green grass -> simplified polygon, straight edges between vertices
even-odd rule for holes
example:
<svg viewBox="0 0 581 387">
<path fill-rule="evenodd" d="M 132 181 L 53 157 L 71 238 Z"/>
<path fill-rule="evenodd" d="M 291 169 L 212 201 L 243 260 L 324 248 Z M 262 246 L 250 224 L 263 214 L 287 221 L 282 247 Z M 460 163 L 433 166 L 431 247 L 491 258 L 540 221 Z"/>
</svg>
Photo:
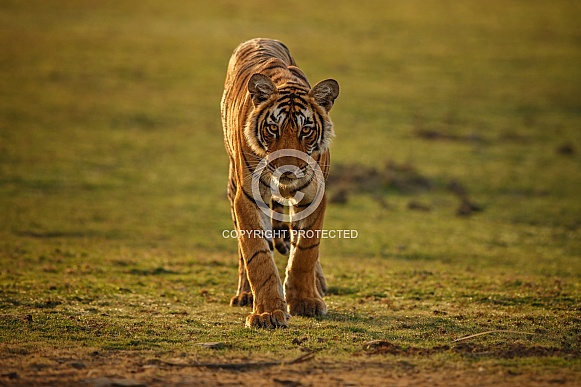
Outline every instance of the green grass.
<svg viewBox="0 0 581 387">
<path fill-rule="evenodd" d="M 9 359 L 69 350 L 131 350 L 135 352 L 240 359 L 248 355 L 281 358 L 296 357 L 301 346 L 320 351 L 318 358 L 341 362 L 364 358 L 363 342 L 383 339 L 405 348 L 442 349 L 428 356 L 396 355 L 430 368 L 444 363 L 467 367 L 495 367 L 517 373 L 554 372 L 579 375 L 581 284 L 581 42 L 580 9 L 573 1 L 533 2 L 529 1 L 397 2 L 372 1 L 356 6 L 350 1 L 293 2 L 292 11 L 281 3 L 219 1 L 205 3 L 169 1 L 78 2 L 74 1 L 4 1 L 0 6 L 0 328 L 0 358 Z M 358 230 L 358 239 L 324 239 L 321 259 L 331 287 L 326 318 L 293 318 L 287 330 L 259 331 L 243 328 L 248 309 L 229 308 L 228 302 L 236 287 L 236 242 L 221 235 L 232 227 L 226 195 L 227 163 L 220 124 L 219 105 L 228 58 L 238 42 L 257 36 L 276 37 L 287 44 L 312 83 L 331 76 L 339 81 L 342 91 L 332 112 L 337 136 L 332 146 L 333 163 L 380 169 L 388 162 L 412 166 L 432 187 L 410 192 L 374 185 L 370 191 L 351 186 L 346 204 L 329 204 L 325 228 Z M 483 210 L 465 218 L 454 215 L 460 201 L 447 187 L 452 180 L 459 181 Z M 452 339 L 488 330 L 509 330 L 524 333 L 494 333 L 466 341 L 482 356 L 454 346 Z M 224 341 L 224 349 L 203 349 L 198 342 Z M 411 200 L 431 208 L 428 212 L 407 209 Z M 419 137 L 419 133 L 437 133 L 435 140 Z M 552 355 L 538 355 L 537 349 L 553 350 Z"/>
</svg>

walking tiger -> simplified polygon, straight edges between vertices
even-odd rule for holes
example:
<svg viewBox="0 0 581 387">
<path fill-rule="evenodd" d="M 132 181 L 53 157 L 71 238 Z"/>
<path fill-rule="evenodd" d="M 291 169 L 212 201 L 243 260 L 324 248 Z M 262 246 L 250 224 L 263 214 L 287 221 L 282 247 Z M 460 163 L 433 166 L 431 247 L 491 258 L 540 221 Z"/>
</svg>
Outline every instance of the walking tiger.
<svg viewBox="0 0 581 387">
<path fill-rule="evenodd" d="M 333 79 L 324 80 L 311 87 L 303 71 L 299 69 L 286 46 L 277 40 L 257 38 L 244 42 L 236 48 L 229 62 L 221 105 L 221 114 L 226 150 L 230 159 L 228 193 L 234 227 L 238 232 L 239 272 L 238 291 L 231 301 L 232 306 L 252 306 L 252 312 L 246 319 L 246 327 L 274 328 L 287 326 L 290 315 L 313 316 L 326 314 L 326 305 L 322 298 L 328 287 L 319 260 L 320 233 L 305 231 L 322 229 L 326 203 L 324 188 L 330 164 L 329 145 L 335 133 L 329 113 L 339 93 L 339 84 Z M 273 256 L 274 247 L 281 253 L 289 256 L 283 287 Z"/>
</svg>

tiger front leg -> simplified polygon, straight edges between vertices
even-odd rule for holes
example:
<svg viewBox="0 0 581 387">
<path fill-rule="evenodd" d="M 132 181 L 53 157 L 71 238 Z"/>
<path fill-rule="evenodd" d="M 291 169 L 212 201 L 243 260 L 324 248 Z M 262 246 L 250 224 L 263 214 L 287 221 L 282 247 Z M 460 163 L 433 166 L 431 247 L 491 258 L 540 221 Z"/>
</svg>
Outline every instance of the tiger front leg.
<svg viewBox="0 0 581 387">
<path fill-rule="evenodd" d="M 238 243 L 244 262 L 247 277 L 252 293 L 252 301 L 253 311 L 246 319 L 246 326 L 251 327 L 269 328 L 286 327 L 288 322 L 287 305 L 283 297 L 282 285 L 278 271 L 273 258 L 272 250 L 264 236 L 262 213 L 248 197 L 242 193 L 237 195 L 234 204 L 238 234 Z"/>
<path fill-rule="evenodd" d="M 312 316 L 325 315 L 327 310 L 321 294 L 327 287 L 319 261 L 319 247 L 325 206 L 323 201 L 318 209 L 300 223 L 305 226 L 292 232 L 291 251 L 286 271 L 285 288 L 285 297 L 291 315 Z"/>
</svg>

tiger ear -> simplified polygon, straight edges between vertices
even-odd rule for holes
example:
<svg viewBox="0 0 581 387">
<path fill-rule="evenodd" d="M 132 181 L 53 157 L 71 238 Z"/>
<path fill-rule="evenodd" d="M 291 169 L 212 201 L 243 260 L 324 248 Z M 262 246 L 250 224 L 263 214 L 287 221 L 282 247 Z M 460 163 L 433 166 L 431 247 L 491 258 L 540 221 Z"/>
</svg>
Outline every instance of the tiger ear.
<svg viewBox="0 0 581 387">
<path fill-rule="evenodd" d="M 313 97 L 318 104 L 321 105 L 328 113 L 332 107 L 335 100 L 339 94 L 339 86 L 338 82 L 333 79 L 327 79 L 317 83 L 311 90 L 308 94 Z"/>
<path fill-rule="evenodd" d="M 277 90 L 275 85 L 270 78 L 262 74 L 253 74 L 248 83 L 248 90 L 251 96 L 253 102 L 255 106 L 269 99 Z"/>
</svg>

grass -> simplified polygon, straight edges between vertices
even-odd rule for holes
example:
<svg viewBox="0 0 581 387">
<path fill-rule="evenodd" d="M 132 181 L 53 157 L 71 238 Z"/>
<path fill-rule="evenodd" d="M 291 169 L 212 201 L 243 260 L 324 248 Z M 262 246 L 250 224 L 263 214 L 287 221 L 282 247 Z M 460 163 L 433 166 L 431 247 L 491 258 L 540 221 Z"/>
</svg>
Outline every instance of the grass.
<svg viewBox="0 0 581 387">
<path fill-rule="evenodd" d="M 306 348 L 318 351 L 314 368 L 302 369 L 304 377 L 318 368 L 357 363 L 372 369 L 396 364 L 394 373 L 412 375 L 411 369 L 429 373 L 443 367 L 494 379 L 498 373 L 526 383 L 557 374 L 563 384 L 579 382 L 580 307 L 581 304 L 581 85 L 579 6 L 570 1 L 369 2 L 356 7 L 348 1 L 294 2 L 292 12 L 276 3 L 218 1 L 213 3 L 5 1 L 0 5 L 0 363 L 22 382 L 40 382 L 51 377 L 77 381 L 58 367 L 58 359 L 79 357 L 88 367 L 99 363 L 91 353 L 122 355 L 142 367 L 147 357 L 241 360 L 295 358 Z M 221 235 L 232 227 L 226 198 L 227 157 L 224 150 L 218 110 L 228 58 L 236 45 L 247 38 L 266 35 L 284 41 L 313 83 L 331 76 L 340 82 L 341 94 L 331 114 L 336 125 L 337 140 L 331 145 L 336 179 L 328 185 L 330 195 L 346 186 L 349 193 L 343 202 L 329 204 L 325 228 L 357 230 L 358 239 L 326 239 L 322 245 L 322 262 L 331 288 L 327 297 L 328 316 L 316 319 L 292 318 L 289 329 L 268 332 L 243 328 L 247 310 L 231 308 L 226 304 L 236 288 L 236 242 Z M 460 202 L 449 183 L 458 182 L 482 210 L 468 216 L 455 216 Z M 397 178 L 400 183 L 415 176 L 428 183 L 415 189 L 393 183 L 393 176 L 382 175 L 386 164 L 406 166 Z M 380 171 L 364 184 L 350 184 L 340 170 Z M 520 333 L 490 333 L 455 344 L 453 339 L 494 329 Z M 373 353 L 363 343 L 385 340 Z M 224 342 L 219 349 L 204 348 L 198 343 Z M 47 375 L 45 363 L 58 369 Z"/>
</svg>

